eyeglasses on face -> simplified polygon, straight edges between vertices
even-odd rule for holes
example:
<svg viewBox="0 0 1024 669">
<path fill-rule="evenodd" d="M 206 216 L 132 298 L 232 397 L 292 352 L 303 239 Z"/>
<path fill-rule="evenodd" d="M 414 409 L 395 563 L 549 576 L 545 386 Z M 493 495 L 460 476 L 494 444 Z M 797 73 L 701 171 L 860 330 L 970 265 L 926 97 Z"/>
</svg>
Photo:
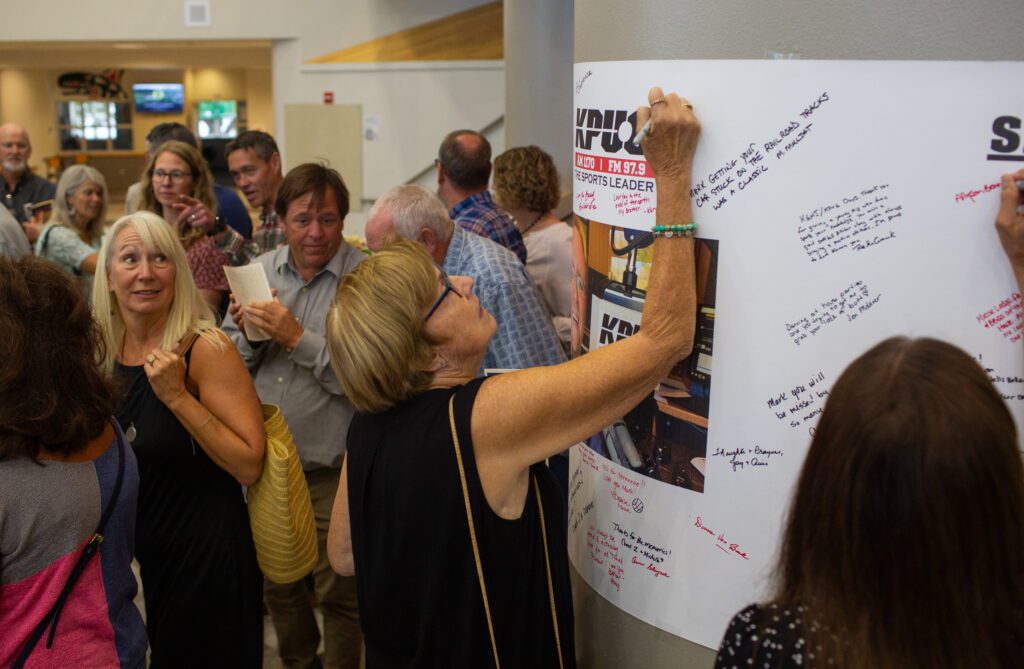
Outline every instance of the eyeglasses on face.
<svg viewBox="0 0 1024 669">
<path fill-rule="evenodd" d="M 454 293 L 459 297 L 463 297 L 462 293 L 451 284 L 449 277 L 445 271 L 441 268 L 437 267 L 439 273 L 439 277 L 444 285 L 444 289 L 441 294 L 429 309 L 423 320 L 425 322 L 434 314 L 450 291 Z"/>
<path fill-rule="evenodd" d="M 192 177 L 192 172 L 183 172 L 179 170 L 167 171 L 162 169 L 158 169 L 153 171 L 153 179 L 157 181 L 162 181 L 168 178 L 174 183 L 180 183 L 186 177 Z"/>
</svg>

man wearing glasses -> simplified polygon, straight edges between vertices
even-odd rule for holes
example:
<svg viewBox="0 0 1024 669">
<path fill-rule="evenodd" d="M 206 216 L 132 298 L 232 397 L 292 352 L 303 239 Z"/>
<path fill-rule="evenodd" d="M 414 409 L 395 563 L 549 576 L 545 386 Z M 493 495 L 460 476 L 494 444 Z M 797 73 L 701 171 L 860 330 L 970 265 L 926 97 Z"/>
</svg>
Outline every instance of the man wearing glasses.
<svg viewBox="0 0 1024 669">
<path fill-rule="evenodd" d="M 278 405 L 290 427 L 304 469 L 317 526 L 320 559 L 312 575 L 324 620 L 322 666 L 329 669 L 358 668 L 362 642 L 354 577 L 342 577 L 331 570 L 326 551 L 327 530 L 341 472 L 346 436 L 353 411 L 332 369 L 326 339 L 326 317 L 340 279 L 358 265 L 366 256 L 343 240 L 343 221 L 349 210 L 349 194 L 338 172 L 321 165 L 309 163 L 293 168 L 280 183 L 276 205 L 277 215 L 282 219 L 286 244 L 255 259 L 263 266 L 275 299 L 242 307 L 232 299 L 223 329 L 235 343 L 253 376 L 261 401 Z M 317 650 L 321 637 L 305 583 L 301 580 L 291 584 L 265 583 L 265 596 L 276 631 L 283 666 L 293 668 L 318 666 Z M 250 341 L 244 333 L 245 320 L 271 336 L 269 341 Z"/>
<path fill-rule="evenodd" d="M 383 247 L 389 235 L 396 235 L 422 243 L 447 275 L 472 277 L 475 283 L 474 291 L 483 307 L 497 320 L 497 331 L 487 349 L 484 360 L 484 369 L 517 369 L 554 364 L 565 361 L 565 355 L 540 296 L 518 259 L 512 252 L 484 237 L 468 233 L 453 222 L 444 206 L 434 194 L 422 186 L 407 185 L 394 188 L 376 201 L 368 215 L 365 231 L 368 248 L 375 251 Z"/>
</svg>

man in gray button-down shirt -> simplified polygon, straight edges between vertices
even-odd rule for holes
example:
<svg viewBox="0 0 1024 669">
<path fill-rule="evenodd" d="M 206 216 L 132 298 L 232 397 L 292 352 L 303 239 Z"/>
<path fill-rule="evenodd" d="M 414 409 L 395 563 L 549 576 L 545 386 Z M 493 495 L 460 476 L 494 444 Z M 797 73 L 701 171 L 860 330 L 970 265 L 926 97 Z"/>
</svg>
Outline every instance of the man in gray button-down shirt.
<svg viewBox="0 0 1024 669">
<path fill-rule="evenodd" d="M 326 318 L 339 279 L 361 262 L 365 255 L 342 240 L 343 220 L 348 211 L 348 193 L 338 173 L 321 165 L 303 164 L 290 171 L 281 184 L 274 207 L 284 224 L 287 245 L 257 257 L 276 296 L 273 301 L 251 304 L 243 309 L 233 300 L 223 328 L 238 347 L 253 376 L 261 401 L 279 405 L 294 437 L 308 483 L 316 519 L 320 559 L 314 571 L 316 588 L 324 618 L 324 667 L 358 667 L 361 643 L 354 579 L 335 574 L 327 561 L 326 538 L 332 506 L 338 485 L 347 432 L 353 411 L 330 365 L 326 336 Z M 287 667 L 314 667 L 320 635 L 303 581 L 292 584 L 266 584 L 265 594 L 278 637 L 281 656 Z M 244 320 L 268 333 L 270 342 L 249 342 L 244 333 Z"/>
</svg>

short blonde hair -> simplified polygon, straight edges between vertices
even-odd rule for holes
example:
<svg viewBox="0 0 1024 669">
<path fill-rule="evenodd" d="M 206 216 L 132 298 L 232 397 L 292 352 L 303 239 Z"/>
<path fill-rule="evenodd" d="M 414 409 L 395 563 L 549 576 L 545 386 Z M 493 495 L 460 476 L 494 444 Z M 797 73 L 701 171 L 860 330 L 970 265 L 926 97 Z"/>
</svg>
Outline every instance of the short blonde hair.
<svg viewBox="0 0 1024 669">
<path fill-rule="evenodd" d="M 112 259 L 115 241 L 123 229 L 130 228 L 139 234 L 146 251 L 163 253 L 175 267 L 174 293 L 160 348 L 171 351 L 187 333 L 194 331 L 220 348 L 224 346 L 223 336 L 219 336 L 213 313 L 197 289 L 181 243 L 170 225 L 159 216 L 149 211 L 140 211 L 120 218 L 113 224 L 99 252 L 92 297 L 93 311 L 104 337 L 106 353 L 103 363 L 104 369 L 111 370 L 122 348 L 125 332 L 125 325 L 118 302 L 109 285 L 108 274 Z"/>
<path fill-rule="evenodd" d="M 423 320 L 424 312 L 435 297 L 439 285 L 434 263 L 421 244 L 403 239 L 393 239 L 381 250 L 364 261 L 341 280 L 327 318 L 328 343 L 332 366 L 353 406 L 361 412 L 380 412 L 427 390 L 433 374 L 428 369 L 434 357 L 434 343 L 425 334 Z"/>
<path fill-rule="evenodd" d="M 515 147 L 504 152 L 494 159 L 493 184 L 494 197 L 500 206 L 513 209 L 524 208 L 530 211 L 545 212 L 551 211 L 558 205 L 561 196 L 559 175 L 552 158 L 548 153 L 536 146 L 531 145 L 526 147 Z"/>
</svg>

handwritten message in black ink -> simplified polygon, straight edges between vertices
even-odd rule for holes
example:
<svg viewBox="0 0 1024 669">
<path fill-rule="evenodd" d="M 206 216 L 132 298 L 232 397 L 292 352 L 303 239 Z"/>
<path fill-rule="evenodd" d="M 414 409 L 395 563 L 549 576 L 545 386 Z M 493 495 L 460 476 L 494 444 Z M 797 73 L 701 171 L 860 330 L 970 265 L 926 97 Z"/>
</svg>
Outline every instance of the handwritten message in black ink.
<svg viewBox="0 0 1024 669">
<path fill-rule="evenodd" d="M 822 204 L 814 209 L 800 215 L 800 225 L 797 230 L 802 247 L 813 263 L 843 251 L 862 251 L 877 246 L 895 238 L 894 222 L 903 217 L 903 206 L 892 201 L 889 192 L 890 184 L 877 184 L 834 201 Z"/>
<path fill-rule="evenodd" d="M 784 455 L 782 450 L 766 448 L 756 445 L 750 448 L 741 447 L 733 448 L 716 448 L 712 454 L 712 458 L 718 458 L 727 460 L 732 472 L 766 469 Z"/>
<path fill-rule="evenodd" d="M 980 353 L 975 359 L 984 370 L 993 384 L 1002 397 L 1004 401 L 1024 401 L 1024 377 L 1014 375 L 1010 375 L 998 372 L 984 361 Z"/>
<path fill-rule="evenodd" d="M 718 210 L 740 193 L 749 188 L 769 171 L 772 164 L 782 160 L 811 134 L 813 127 L 810 119 L 824 103 L 830 100 L 828 92 L 823 93 L 786 122 L 767 140 L 751 142 L 736 156 L 717 166 L 691 188 L 691 196 L 695 205 L 699 208 L 710 204 L 714 210 Z"/>
<path fill-rule="evenodd" d="M 836 296 L 820 303 L 820 307 L 814 309 L 811 313 L 792 322 L 786 322 L 785 329 L 795 344 L 799 345 L 810 336 L 815 336 L 825 327 L 837 321 L 846 322 L 852 321 L 875 306 L 881 298 L 882 294 L 872 295 L 867 285 L 860 281 L 855 281 Z"/>
<path fill-rule="evenodd" d="M 814 421 L 822 412 L 829 391 L 825 383 L 825 372 L 818 372 L 810 377 L 807 381 L 793 385 L 768 398 L 765 402 L 766 408 L 771 411 L 777 420 L 787 422 L 791 428 L 798 428 L 810 421 Z"/>
</svg>

